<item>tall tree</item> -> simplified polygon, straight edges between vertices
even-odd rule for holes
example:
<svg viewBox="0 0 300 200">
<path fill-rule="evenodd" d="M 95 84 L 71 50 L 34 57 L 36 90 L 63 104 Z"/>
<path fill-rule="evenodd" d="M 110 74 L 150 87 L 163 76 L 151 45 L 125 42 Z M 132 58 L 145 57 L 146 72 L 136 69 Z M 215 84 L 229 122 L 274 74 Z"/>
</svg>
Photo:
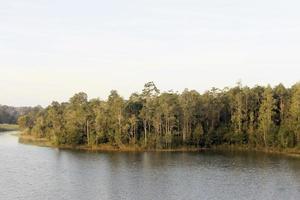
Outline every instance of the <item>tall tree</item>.
<svg viewBox="0 0 300 200">
<path fill-rule="evenodd" d="M 182 124 L 182 138 L 183 144 L 186 144 L 187 141 L 191 142 L 193 122 L 195 122 L 195 117 L 200 106 L 200 95 L 197 91 L 191 90 L 193 91 L 189 91 L 188 89 L 185 89 L 183 93 L 180 95 L 179 99 L 180 105 L 182 112 L 183 117 Z"/>
<path fill-rule="evenodd" d="M 153 82 L 149 82 L 144 85 L 144 88 L 141 96 L 143 100 L 143 107 L 140 113 L 140 117 L 141 117 L 143 121 L 144 133 L 144 145 L 147 145 L 147 137 L 148 137 L 147 133 L 151 131 L 151 120 L 153 116 L 154 108 L 155 110 L 153 102 L 154 98 L 158 96 L 160 92 L 157 88 L 155 84 Z"/>
<path fill-rule="evenodd" d="M 300 83 L 296 84 L 292 87 L 291 105 L 290 110 L 291 124 L 293 128 L 292 129 L 294 133 L 295 139 L 295 145 L 300 145 Z"/>
<path fill-rule="evenodd" d="M 160 108 L 162 112 L 162 117 L 163 123 L 162 127 L 163 127 L 165 145 L 166 147 L 170 147 L 171 146 L 174 135 L 179 133 L 179 122 L 178 124 L 179 108 L 178 95 L 172 92 L 167 92 L 169 93 L 164 92 L 166 93 L 162 93 L 159 99 Z"/>
<path fill-rule="evenodd" d="M 112 90 L 108 98 L 108 106 L 110 117 L 110 124 L 112 127 L 112 129 L 113 131 L 110 139 L 117 143 L 115 144 L 121 145 L 123 144 L 122 140 L 126 140 L 126 134 L 123 134 L 123 129 L 124 119 L 123 114 L 124 106 L 124 101 L 122 97 L 116 92 L 118 91 Z"/>
<path fill-rule="evenodd" d="M 274 125 L 273 118 L 275 114 L 274 110 L 275 108 L 275 102 L 273 96 L 272 88 L 269 85 L 265 90 L 263 94 L 263 100 L 260 107 L 259 114 L 259 130 L 262 136 L 262 141 L 265 146 L 268 146 L 268 142 L 273 139 L 271 137 L 272 135 L 272 131 L 274 131 Z"/>
<path fill-rule="evenodd" d="M 71 99 L 70 97 L 70 102 L 67 106 L 64 113 L 65 125 L 67 135 L 66 139 L 66 143 L 71 144 L 83 144 L 86 142 L 87 138 L 87 115 L 88 117 L 87 109 L 87 105 L 88 101 L 87 98 L 87 94 L 86 94 L 82 92 L 75 94 Z"/>
<path fill-rule="evenodd" d="M 242 90 L 239 86 L 237 89 L 237 93 L 233 96 L 232 105 L 232 114 L 231 119 L 232 123 L 233 131 L 234 134 L 231 136 L 233 140 L 232 141 L 236 143 L 241 143 L 243 139 L 244 127 L 244 122 L 246 117 L 245 114 L 245 98 Z"/>
</svg>

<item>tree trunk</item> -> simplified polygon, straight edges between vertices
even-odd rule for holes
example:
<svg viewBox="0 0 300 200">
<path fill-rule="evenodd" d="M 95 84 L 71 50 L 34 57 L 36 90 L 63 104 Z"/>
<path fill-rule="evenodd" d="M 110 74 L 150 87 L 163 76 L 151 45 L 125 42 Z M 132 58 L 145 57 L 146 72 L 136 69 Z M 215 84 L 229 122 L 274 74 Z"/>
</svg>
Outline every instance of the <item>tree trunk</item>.
<svg viewBox="0 0 300 200">
<path fill-rule="evenodd" d="M 89 122 L 87 119 L 86 124 L 86 129 L 87 141 L 88 145 L 90 145 L 90 141 L 89 128 Z"/>
<path fill-rule="evenodd" d="M 184 119 L 184 123 L 182 124 L 184 124 L 183 129 L 183 139 L 182 137 L 183 141 L 183 145 L 184 144 L 186 143 L 187 129 L 187 121 L 188 120 Z"/>
<path fill-rule="evenodd" d="M 147 143 L 147 124 L 146 120 L 143 121 L 144 129 L 144 142 L 146 146 Z"/>
</svg>

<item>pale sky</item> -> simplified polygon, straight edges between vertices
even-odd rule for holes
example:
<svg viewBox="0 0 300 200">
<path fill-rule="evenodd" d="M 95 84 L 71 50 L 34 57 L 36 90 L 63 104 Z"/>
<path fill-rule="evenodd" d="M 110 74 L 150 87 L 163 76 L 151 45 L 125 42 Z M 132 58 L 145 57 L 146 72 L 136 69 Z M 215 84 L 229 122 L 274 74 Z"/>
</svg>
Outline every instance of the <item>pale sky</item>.
<svg viewBox="0 0 300 200">
<path fill-rule="evenodd" d="M 84 91 L 92 98 L 99 97 L 105 100 L 111 89 L 117 89 L 122 96 L 126 98 L 133 92 L 141 91 L 145 82 L 154 81 L 162 91 L 172 90 L 181 92 L 184 88 L 195 89 L 202 92 L 214 86 L 220 88 L 227 86 L 234 86 L 237 81 L 242 80 L 243 84 L 248 86 L 272 84 L 273 86 L 281 82 L 288 87 L 300 80 L 300 2 L 296 0 L 181 0 L 35 0 L 0 0 L 0 104 L 19 106 L 47 105 L 54 101 L 66 101 L 76 92 Z"/>
</svg>

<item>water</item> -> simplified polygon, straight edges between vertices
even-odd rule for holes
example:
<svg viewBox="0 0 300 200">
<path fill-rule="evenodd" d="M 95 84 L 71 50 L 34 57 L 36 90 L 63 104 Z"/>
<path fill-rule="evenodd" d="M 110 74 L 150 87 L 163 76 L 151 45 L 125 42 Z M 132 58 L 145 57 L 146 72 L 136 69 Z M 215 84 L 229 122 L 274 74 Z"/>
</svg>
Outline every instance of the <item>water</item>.
<svg viewBox="0 0 300 200">
<path fill-rule="evenodd" d="M 27 200 L 78 200 L 126 199 L 131 200 L 160 200 L 219 199 L 254 199 L 273 199 L 300 199 L 300 158 L 294 158 L 283 156 L 258 153 L 228 153 L 223 152 L 179 153 L 157 153 L 153 152 L 147 153 L 91 153 L 76 151 L 62 150 L 19 144 L 16 136 L 5 133 L 0 135 L 0 200 L 13 200 L 18 199 Z"/>
</svg>

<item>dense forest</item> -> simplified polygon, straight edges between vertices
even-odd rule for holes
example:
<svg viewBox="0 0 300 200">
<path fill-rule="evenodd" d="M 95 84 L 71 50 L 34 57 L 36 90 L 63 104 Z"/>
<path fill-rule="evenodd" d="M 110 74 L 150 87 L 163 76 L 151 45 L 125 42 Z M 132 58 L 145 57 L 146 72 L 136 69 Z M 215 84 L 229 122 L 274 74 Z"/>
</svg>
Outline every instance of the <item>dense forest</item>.
<svg viewBox="0 0 300 200">
<path fill-rule="evenodd" d="M 30 112 L 32 108 L 30 107 L 15 107 L 3 105 L 0 105 L 0 124 L 16 124 L 19 116 L 22 115 L 26 114 Z"/>
<path fill-rule="evenodd" d="M 107 144 L 117 147 L 128 146 L 151 149 L 165 149 L 185 147 L 208 147 L 223 144 L 229 144 L 246 145 L 256 147 L 299 148 L 300 144 L 300 82 L 286 89 L 281 83 L 273 88 L 269 86 L 265 87 L 259 86 L 249 88 L 238 83 L 236 87 L 220 89 L 214 88 L 201 94 L 194 90 L 184 90 L 181 94 L 170 91 L 161 93 L 152 81 L 144 85 L 143 92 L 132 94 L 128 100 L 122 98 L 117 91 L 113 90 L 106 101 L 95 99 L 88 100 L 87 94 L 81 92 L 70 98 L 69 102 L 62 103 L 54 102 L 46 108 L 37 107 L 28 114 L 21 116 L 17 121 L 25 134 L 38 138 L 44 138 L 56 145 L 78 145 L 95 146 L 103 144 Z"/>
</svg>

